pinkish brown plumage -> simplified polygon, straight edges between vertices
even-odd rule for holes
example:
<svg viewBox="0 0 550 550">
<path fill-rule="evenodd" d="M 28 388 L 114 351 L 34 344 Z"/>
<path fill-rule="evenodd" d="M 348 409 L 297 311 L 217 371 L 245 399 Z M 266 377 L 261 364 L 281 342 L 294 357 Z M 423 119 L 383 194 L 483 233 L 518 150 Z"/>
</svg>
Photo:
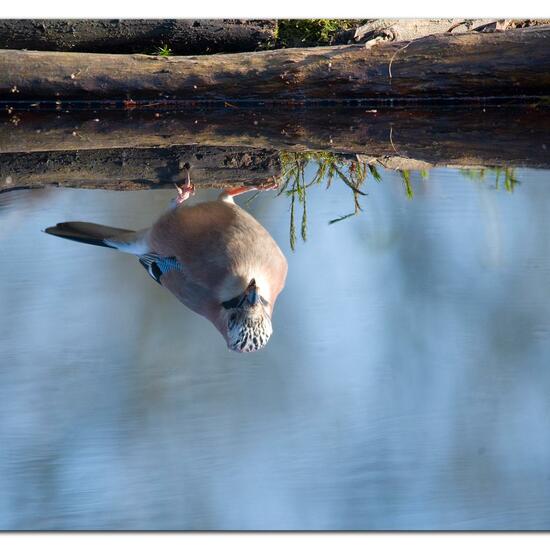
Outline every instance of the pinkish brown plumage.
<svg viewBox="0 0 550 550">
<path fill-rule="evenodd" d="M 177 204 L 158 219 L 151 228 L 136 232 L 81 222 L 68 222 L 46 229 L 48 233 L 74 240 L 113 248 L 136 255 L 152 277 L 171 292 L 187 307 L 210 320 L 222 335 L 230 349 L 241 352 L 256 351 L 266 344 L 272 333 L 271 317 L 278 296 L 284 286 L 287 272 L 286 258 L 267 230 L 252 216 L 233 202 L 233 197 L 252 188 L 238 188 L 223 192 L 218 199 L 189 206 L 181 204 L 194 191 L 188 178 L 186 185 L 178 189 Z"/>
</svg>

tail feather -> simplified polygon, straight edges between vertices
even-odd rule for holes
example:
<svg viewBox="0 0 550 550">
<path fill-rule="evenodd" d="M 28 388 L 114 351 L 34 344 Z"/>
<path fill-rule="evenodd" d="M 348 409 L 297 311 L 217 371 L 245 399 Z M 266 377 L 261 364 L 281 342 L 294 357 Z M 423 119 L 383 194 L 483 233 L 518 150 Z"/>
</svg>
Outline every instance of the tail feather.
<svg viewBox="0 0 550 550">
<path fill-rule="evenodd" d="M 51 227 L 46 228 L 45 232 L 52 235 L 78 242 L 99 246 L 117 249 L 123 249 L 135 241 L 137 235 L 135 231 L 124 229 L 111 227 L 98 224 L 83 222 L 63 222 Z"/>
</svg>

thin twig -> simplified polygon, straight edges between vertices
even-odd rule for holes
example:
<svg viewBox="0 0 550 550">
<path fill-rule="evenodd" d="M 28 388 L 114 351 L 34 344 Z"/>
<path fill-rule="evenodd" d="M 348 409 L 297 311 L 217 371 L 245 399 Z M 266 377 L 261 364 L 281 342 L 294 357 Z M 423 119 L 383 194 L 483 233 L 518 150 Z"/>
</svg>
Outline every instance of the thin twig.
<svg viewBox="0 0 550 550">
<path fill-rule="evenodd" d="M 450 33 L 457 28 L 463 25 L 467 22 L 467 20 L 463 20 L 456 23 L 452 25 L 452 26 L 447 29 L 446 33 Z"/>
<path fill-rule="evenodd" d="M 394 53 L 389 63 L 388 68 L 390 83 L 391 86 L 392 74 L 391 68 L 394 60 L 398 53 L 406 49 L 413 41 L 409 41 L 406 45 L 397 50 Z"/>
<path fill-rule="evenodd" d="M 390 133 L 389 137 L 391 145 L 396 154 L 399 156 L 399 153 L 396 148 L 394 144 L 392 136 L 393 134 L 393 126 L 390 126 Z"/>
</svg>

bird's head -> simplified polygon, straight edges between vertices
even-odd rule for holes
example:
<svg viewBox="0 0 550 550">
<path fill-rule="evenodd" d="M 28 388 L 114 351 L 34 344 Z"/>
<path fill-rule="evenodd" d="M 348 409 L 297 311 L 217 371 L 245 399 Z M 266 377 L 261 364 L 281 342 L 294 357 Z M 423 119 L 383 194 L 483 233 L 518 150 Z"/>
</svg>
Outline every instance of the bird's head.
<svg viewBox="0 0 550 550">
<path fill-rule="evenodd" d="M 228 346 L 231 350 L 239 352 L 251 352 L 259 350 L 266 345 L 272 333 L 272 326 L 268 308 L 268 302 L 262 297 L 254 279 L 252 279 L 243 293 L 222 304 L 225 312 L 226 326 L 226 338 Z"/>
</svg>

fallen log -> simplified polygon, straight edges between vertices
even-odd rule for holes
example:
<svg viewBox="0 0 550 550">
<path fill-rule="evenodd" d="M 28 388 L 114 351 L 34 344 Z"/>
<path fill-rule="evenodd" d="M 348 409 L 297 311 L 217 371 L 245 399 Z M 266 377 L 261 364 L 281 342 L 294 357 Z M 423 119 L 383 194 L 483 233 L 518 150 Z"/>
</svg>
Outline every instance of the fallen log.
<svg viewBox="0 0 550 550">
<path fill-rule="evenodd" d="M 122 148 L 97 150 L 0 154 L 0 192 L 16 189 L 26 189 L 52 186 L 125 190 L 134 190 L 156 188 L 171 188 L 183 179 L 182 170 L 186 162 L 190 164 L 193 182 L 199 186 L 222 187 L 241 185 L 262 185 L 273 182 L 273 177 L 280 175 L 280 160 L 277 152 L 270 150 L 230 147 L 175 146 L 167 148 L 137 149 Z"/>
<path fill-rule="evenodd" d="M 438 34 L 450 32 L 460 33 L 472 30 L 476 27 L 494 20 L 495 19 L 468 19 L 447 18 L 429 19 L 425 18 L 413 19 L 386 19 L 381 18 L 369 20 L 360 26 L 338 32 L 334 38 L 333 44 L 343 44 L 364 43 L 370 46 L 384 42 L 393 41 L 411 40 L 432 34 Z"/>
<path fill-rule="evenodd" d="M 484 32 L 498 32 L 518 28 L 523 28 L 550 24 L 550 20 L 538 19 L 528 19 L 518 20 L 506 19 L 502 20 L 488 19 L 479 19 L 449 18 L 431 19 L 426 18 L 422 19 L 374 19 L 346 34 L 342 33 L 340 40 L 346 39 L 350 43 L 358 42 L 365 43 L 370 47 L 385 41 L 407 41 L 434 34 L 440 34 L 453 32 L 458 33 L 467 31 Z"/>
<path fill-rule="evenodd" d="M 408 42 L 388 43 L 368 50 L 360 45 L 308 48 L 207 56 L 170 57 L 0 50 L 0 100 L 52 100 L 125 98 L 155 100 L 169 98 L 191 101 L 277 101 L 312 102 L 357 99 L 386 100 L 391 98 L 432 100 L 436 98 L 498 97 L 545 95 L 550 88 L 550 25 L 496 33 L 475 33 L 435 35 Z"/>
<path fill-rule="evenodd" d="M 422 106 L 378 109 L 331 107 L 302 108 L 274 107 L 269 109 L 247 108 L 196 109 L 172 112 L 138 111 L 74 111 L 68 112 L 22 111 L 0 114 L 0 152 L 7 153 L 96 149 L 163 147 L 198 144 L 216 146 L 239 146 L 290 151 L 324 151 L 337 153 L 362 154 L 379 158 L 398 156 L 439 165 L 477 165 L 550 167 L 550 108 L 544 101 L 525 106 L 512 105 L 492 106 L 481 104 L 450 108 L 446 106 Z"/>
<path fill-rule="evenodd" d="M 153 53 L 162 47 L 168 47 L 172 54 L 185 55 L 223 53 L 253 51 L 267 48 L 274 40 L 276 25 L 276 20 L 211 20 L 199 19 L 189 20 L 163 19 L 155 20 L 133 19 L 9 19 L 0 21 L 0 48 L 11 49 L 24 49 L 44 51 L 61 51 L 107 53 Z"/>
</svg>

